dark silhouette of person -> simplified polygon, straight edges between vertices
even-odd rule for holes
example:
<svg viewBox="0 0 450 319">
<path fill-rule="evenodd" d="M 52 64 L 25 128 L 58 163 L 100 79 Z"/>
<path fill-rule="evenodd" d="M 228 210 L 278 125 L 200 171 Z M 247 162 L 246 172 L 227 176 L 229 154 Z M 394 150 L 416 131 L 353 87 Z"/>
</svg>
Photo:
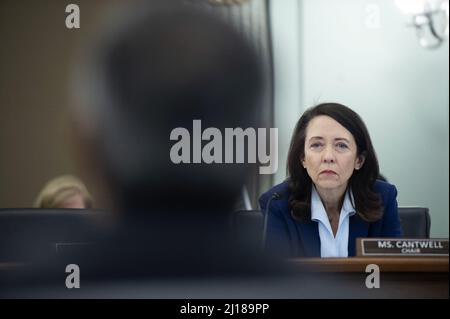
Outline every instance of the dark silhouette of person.
<svg viewBox="0 0 450 319">
<path fill-rule="evenodd" d="M 251 45 L 231 26 L 210 13 L 180 2 L 153 1 L 148 7 L 132 10 L 100 36 L 87 53 L 75 76 L 77 102 L 72 110 L 80 147 L 87 160 L 103 178 L 113 201 L 112 206 L 117 218 L 114 231 L 100 234 L 96 243 L 86 248 L 79 254 L 60 254 L 56 260 L 46 258 L 43 268 L 37 268 L 43 282 L 64 265 L 71 263 L 79 265 L 84 282 L 135 280 L 143 278 L 200 278 L 207 276 L 218 278 L 233 276 L 252 276 L 268 271 L 270 263 L 261 261 L 256 249 L 245 250 L 246 245 L 235 241 L 230 226 L 230 212 L 254 163 L 192 163 L 196 150 L 195 143 L 206 144 L 209 140 L 195 140 L 193 120 L 201 120 L 202 129 L 214 128 L 222 132 L 222 153 L 233 151 L 224 139 L 225 128 L 257 128 L 262 75 L 260 62 Z M 184 128 L 190 132 L 190 164 L 174 163 L 169 154 L 175 142 L 169 138 L 174 128 Z M 63 283 L 67 274 L 60 270 L 53 280 Z"/>
</svg>

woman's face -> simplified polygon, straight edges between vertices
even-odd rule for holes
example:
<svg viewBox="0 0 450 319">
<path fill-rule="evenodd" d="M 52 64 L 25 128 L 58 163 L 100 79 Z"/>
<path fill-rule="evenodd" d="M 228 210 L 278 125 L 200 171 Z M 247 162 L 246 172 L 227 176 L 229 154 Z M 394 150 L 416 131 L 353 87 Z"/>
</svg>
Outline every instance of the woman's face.
<svg viewBox="0 0 450 319">
<path fill-rule="evenodd" d="M 328 116 L 321 115 L 313 118 L 309 123 L 306 129 L 305 147 L 304 152 L 305 155 L 302 164 L 306 169 L 316 188 L 324 190 L 336 190 L 345 191 L 349 180 L 355 169 L 359 169 L 363 164 L 365 158 L 357 156 L 357 146 L 353 136 L 348 130 L 332 118 Z"/>
<path fill-rule="evenodd" d="M 73 208 L 82 209 L 86 208 L 85 202 L 83 197 L 82 194 L 77 193 L 67 198 L 61 203 L 58 206 L 58 208 Z"/>
</svg>

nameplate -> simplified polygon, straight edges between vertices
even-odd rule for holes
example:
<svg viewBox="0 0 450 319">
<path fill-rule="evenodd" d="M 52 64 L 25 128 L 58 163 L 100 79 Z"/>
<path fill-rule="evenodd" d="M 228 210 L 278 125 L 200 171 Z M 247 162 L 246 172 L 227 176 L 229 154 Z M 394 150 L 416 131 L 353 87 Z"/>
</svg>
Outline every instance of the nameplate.
<svg viewBox="0 0 450 319">
<path fill-rule="evenodd" d="M 449 256 L 449 239 L 409 239 L 387 238 L 362 238 L 357 240 L 357 256 L 445 256 Z"/>
</svg>

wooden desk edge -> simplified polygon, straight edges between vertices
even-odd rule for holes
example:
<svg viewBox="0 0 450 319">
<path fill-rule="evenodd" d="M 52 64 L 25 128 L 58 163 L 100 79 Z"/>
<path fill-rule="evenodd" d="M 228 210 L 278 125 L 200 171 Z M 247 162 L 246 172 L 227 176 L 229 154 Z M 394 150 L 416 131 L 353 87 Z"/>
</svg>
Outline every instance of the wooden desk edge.
<svg viewBox="0 0 450 319">
<path fill-rule="evenodd" d="M 432 272 L 449 273 L 449 257 L 351 257 L 349 258 L 307 258 L 289 259 L 288 262 L 297 266 L 303 270 L 313 272 L 364 272 L 368 264 L 375 264 L 379 266 L 381 272 Z"/>
</svg>

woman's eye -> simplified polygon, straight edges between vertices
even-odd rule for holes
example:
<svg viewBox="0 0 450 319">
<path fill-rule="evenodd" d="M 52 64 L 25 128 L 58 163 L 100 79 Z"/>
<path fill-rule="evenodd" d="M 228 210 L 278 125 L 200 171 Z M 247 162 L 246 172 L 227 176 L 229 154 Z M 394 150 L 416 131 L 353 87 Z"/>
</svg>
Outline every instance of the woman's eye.
<svg viewBox="0 0 450 319">
<path fill-rule="evenodd" d="M 337 146 L 337 147 L 341 149 L 346 149 L 349 147 L 344 143 L 339 143 L 335 145 Z"/>
<path fill-rule="evenodd" d="M 321 146 L 321 144 L 319 143 L 314 143 L 309 146 L 312 148 L 317 148 Z"/>
</svg>

